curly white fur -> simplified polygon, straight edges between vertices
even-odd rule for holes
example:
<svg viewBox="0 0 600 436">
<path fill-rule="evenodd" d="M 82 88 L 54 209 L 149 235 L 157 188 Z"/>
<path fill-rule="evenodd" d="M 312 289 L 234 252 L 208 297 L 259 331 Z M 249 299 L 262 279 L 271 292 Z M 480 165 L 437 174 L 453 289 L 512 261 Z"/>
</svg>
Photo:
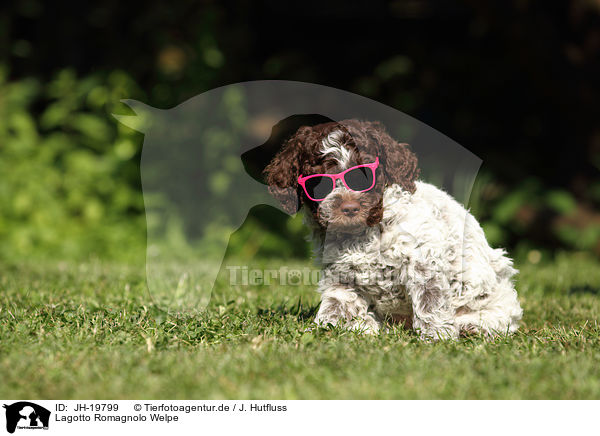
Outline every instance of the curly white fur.
<svg viewBox="0 0 600 436">
<path fill-rule="evenodd" d="M 378 332 L 386 320 L 403 320 L 419 332 L 424 339 L 456 338 L 463 332 L 491 335 L 511 333 L 517 329 L 522 313 L 512 279 L 516 272 L 504 250 L 490 248 L 480 226 L 474 217 L 449 195 L 431 184 L 417 181 L 415 193 L 411 194 L 394 185 L 387 187 L 383 197 L 384 215 L 380 225 L 367 228 L 363 234 L 346 237 L 328 231 L 323 239 L 316 230 L 313 238 L 321 255 L 323 274 L 317 290 L 322 294 L 320 308 L 315 320 L 319 325 L 334 324 L 371 333 Z"/>
</svg>

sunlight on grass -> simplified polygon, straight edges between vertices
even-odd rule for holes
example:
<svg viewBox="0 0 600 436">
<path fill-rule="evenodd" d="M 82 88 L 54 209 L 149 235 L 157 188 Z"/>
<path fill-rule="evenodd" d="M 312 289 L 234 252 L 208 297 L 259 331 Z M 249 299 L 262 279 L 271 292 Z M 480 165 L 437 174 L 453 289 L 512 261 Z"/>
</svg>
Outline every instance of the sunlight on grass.
<svg viewBox="0 0 600 436">
<path fill-rule="evenodd" d="M 233 398 L 343 399 L 486 398 L 500 399 L 535 398 L 600 398 L 600 327 L 597 321 L 600 305 L 600 265 L 593 259 L 559 255 L 555 262 L 541 265 L 521 264 L 518 287 L 525 313 L 523 326 L 515 336 L 488 341 L 475 336 L 455 342 L 422 343 L 414 333 L 397 327 L 372 338 L 338 329 L 309 329 L 319 300 L 312 286 L 230 286 L 218 282 L 206 311 L 193 315 L 167 315 L 149 295 L 144 283 L 144 268 L 106 263 L 60 263 L 0 267 L 0 372 L 3 376 L 0 396 L 15 398 Z"/>
</svg>

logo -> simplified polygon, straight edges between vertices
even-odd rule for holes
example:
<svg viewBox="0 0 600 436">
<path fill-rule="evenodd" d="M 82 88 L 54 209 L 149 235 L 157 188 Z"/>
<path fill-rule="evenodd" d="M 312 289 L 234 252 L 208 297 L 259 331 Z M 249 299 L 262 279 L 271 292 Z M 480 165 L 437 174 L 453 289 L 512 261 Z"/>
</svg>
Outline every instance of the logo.
<svg viewBox="0 0 600 436">
<path fill-rule="evenodd" d="M 9 433 L 14 433 L 16 429 L 48 429 L 51 412 L 45 408 L 34 403 L 22 401 L 23 402 L 17 402 L 10 405 L 2 405 L 6 410 L 6 428 Z"/>
</svg>

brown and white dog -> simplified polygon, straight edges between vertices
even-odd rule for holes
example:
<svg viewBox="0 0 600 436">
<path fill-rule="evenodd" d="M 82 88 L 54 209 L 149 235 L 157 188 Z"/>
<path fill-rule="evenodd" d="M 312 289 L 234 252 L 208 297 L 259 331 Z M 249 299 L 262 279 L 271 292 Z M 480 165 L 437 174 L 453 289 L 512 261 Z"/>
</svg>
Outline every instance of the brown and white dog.
<svg viewBox="0 0 600 436">
<path fill-rule="evenodd" d="M 299 128 L 265 169 L 264 173 L 271 193 L 289 213 L 295 213 L 299 201 L 304 206 L 306 221 L 311 228 L 317 257 L 324 270 L 317 290 L 322 294 L 320 307 L 315 320 L 319 325 L 334 324 L 371 333 L 377 332 L 386 321 L 399 321 L 417 330 L 423 338 L 456 338 L 462 333 L 504 334 L 516 331 L 522 313 L 512 279 L 516 272 L 504 250 L 490 247 L 478 222 L 463 206 L 437 187 L 419 180 L 418 159 L 407 144 L 395 141 L 380 123 L 354 120 L 347 120 Z"/>
</svg>

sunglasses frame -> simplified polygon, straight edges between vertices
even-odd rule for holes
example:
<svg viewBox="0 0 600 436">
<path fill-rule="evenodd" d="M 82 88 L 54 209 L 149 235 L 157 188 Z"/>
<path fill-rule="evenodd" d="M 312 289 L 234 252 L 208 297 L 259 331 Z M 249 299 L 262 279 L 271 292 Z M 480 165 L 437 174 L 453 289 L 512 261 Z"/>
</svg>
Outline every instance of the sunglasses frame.
<svg viewBox="0 0 600 436">
<path fill-rule="evenodd" d="M 335 174 L 316 174 L 305 176 L 300 175 L 298 178 L 298 182 L 303 189 L 305 193 L 310 200 L 318 202 L 323 200 L 326 198 L 319 199 L 315 199 L 310 196 L 307 190 L 305 185 L 306 181 L 312 178 L 319 177 L 326 177 L 332 179 L 332 185 L 334 190 L 335 188 L 337 179 L 341 179 L 344 186 L 349 190 L 356 192 L 365 192 L 371 190 L 375 186 L 376 182 L 376 170 L 379 165 L 379 160 L 377 156 L 375 162 L 368 164 L 363 164 L 352 167 L 345 170 L 339 173 Z M 344 176 L 347 173 L 353 170 L 366 167 L 371 169 L 373 176 L 373 181 L 372 185 L 368 188 L 363 190 L 357 191 L 350 188 L 346 183 Z"/>
</svg>

